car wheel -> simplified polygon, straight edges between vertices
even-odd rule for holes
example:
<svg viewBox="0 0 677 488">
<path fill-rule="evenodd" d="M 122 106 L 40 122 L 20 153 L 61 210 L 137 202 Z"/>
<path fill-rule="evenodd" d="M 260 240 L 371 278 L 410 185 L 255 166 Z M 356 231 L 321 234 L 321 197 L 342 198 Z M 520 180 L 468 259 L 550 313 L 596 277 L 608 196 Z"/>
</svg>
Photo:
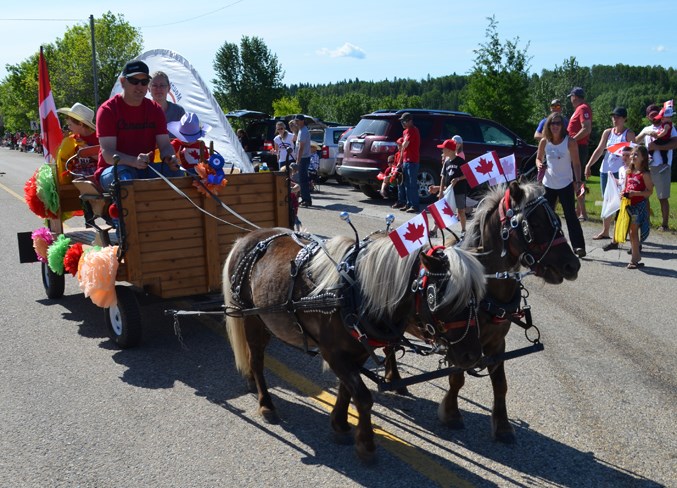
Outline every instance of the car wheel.
<svg viewBox="0 0 677 488">
<path fill-rule="evenodd" d="M 427 165 L 422 165 L 419 171 L 417 179 L 418 183 L 420 201 L 423 203 L 431 203 L 436 199 L 436 195 L 430 193 L 429 188 L 432 185 L 439 185 L 439 171 L 433 171 L 431 167 Z"/>
<path fill-rule="evenodd" d="M 365 184 L 361 185 L 360 185 L 359 189 L 368 197 L 374 199 L 381 198 L 380 194 L 376 189 L 369 185 Z"/>
<path fill-rule="evenodd" d="M 142 335 L 142 326 L 140 309 L 134 293 L 130 288 L 120 285 L 116 285 L 115 289 L 117 296 L 117 301 L 116 305 L 104 309 L 104 318 L 110 339 L 122 349 L 130 348 L 136 345 L 140 342 Z"/>
</svg>

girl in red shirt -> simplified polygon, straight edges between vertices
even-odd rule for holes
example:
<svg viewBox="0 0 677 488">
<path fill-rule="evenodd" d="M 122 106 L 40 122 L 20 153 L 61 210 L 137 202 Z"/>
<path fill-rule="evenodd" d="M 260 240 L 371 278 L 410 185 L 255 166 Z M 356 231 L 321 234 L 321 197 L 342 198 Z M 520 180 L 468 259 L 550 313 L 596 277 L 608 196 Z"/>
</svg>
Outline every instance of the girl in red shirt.
<svg viewBox="0 0 677 488">
<path fill-rule="evenodd" d="M 648 204 L 648 200 L 653 190 L 653 184 L 649 170 L 648 152 L 645 146 L 636 146 L 633 150 L 631 157 L 631 163 L 626 178 L 625 188 L 623 196 L 630 199 L 631 203 L 626 209 L 630 215 L 630 226 L 629 231 L 631 247 L 631 261 L 626 268 L 630 269 L 636 269 L 642 266 L 640 252 L 640 244 L 639 229 L 647 225 L 649 217 Z"/>
</svg>

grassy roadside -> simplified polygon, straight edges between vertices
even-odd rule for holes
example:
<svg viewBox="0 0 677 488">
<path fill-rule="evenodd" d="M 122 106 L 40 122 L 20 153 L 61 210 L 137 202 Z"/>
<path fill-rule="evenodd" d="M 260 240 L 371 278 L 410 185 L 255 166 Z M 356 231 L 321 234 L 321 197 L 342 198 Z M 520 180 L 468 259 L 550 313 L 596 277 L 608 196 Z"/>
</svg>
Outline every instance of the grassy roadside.
<svg viewBox="0 0 677 488">
<path fill-rule="evenodd" d="M 586 180 L 586 187 L 590 190 L 586 197 L 586 207 L 589 220 L 602 222 L 600 217 L 602 201 L 602 196 L 599 176 L 592 176 Z M 669 229 L 673 231 L 677 230 L 677 182 L 672 182 L 669 201 Z M 661 218 L 660 205 L 654 191 L 650 198 L 651 215 L 650 219 L 652 228 L 658 228 L 661 224 Z"/>
</svg>

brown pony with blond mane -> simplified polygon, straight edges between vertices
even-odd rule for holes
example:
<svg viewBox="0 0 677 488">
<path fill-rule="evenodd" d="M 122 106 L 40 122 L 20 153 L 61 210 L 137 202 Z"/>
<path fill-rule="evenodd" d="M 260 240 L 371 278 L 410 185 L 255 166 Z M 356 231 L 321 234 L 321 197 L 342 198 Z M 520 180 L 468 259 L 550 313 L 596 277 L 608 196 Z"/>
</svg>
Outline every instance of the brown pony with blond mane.
<svg viewBox="0 0 677 488">
<path fill-rule="evenodd" d="M 542 185 L 535 183 L 519 183 L 514 181 L 507 185 L 499 185 L 491 188 L 477 207 L 461 247 L 466 250 L 475 252 L 487 273 L 487 293 L 481 304 L 479 314 L 480 337 L 485 358 L 504 354 L 506 345 L 505 338 L 512 324 L 521 317 L 522 287 L 520 269 L 526 268 L 549 284 L 560 284 L 564 279 L 575 280 L 580 268 L 579 260 L 572 250 L 562 232 L 560 219 L 546 202 Z M 508 419 L 506 403 L 507 383 L 503 360 L 489 368 L 494 397 L 492 412 L 492 435 L 496 440 L 507 443 L 515 442 L 514 430 Z M 465 381 L 464 371 L 451 372 L 449 378 L 450 388 L 439 407 L 438 416 L 441 422 L 456 430 L 464 427 L 463 419 L 458 406 L 458 394 Z M 394 381 L 400 378 L 394 359 L 388 361 L 386 377 Z M 420 337 L 425 334 L 419 329 L 411 328 L 407 331 Z"/>
<path fill-rule="evenodd" d="M 311 236 L 291 233 L 288 229 L 258 229 L 237 240 L 227 258 L 223 271 L 223 288 L 227 310 L 226 326 L 238 369 L 258 391 L 259 412 L 267 422 L 276 422 L 278 418 L 264 378 L 264 350 L 272 335 L 291 345 L 310 351 L 316 349 L 339 379 L 338 395 L 331 417 L 331 426 L 338 440 L 344 440 L 351 430 L 347 416 L 351 398 L 360 414 L 354 437 L 357 453 L 364 461 L 372 458 L 375 448 L 371 419 L 372 395 L 361 379 L 360 369 L 376 347 L 398 343 L 406 328 L 420 319 L 441 326 L 441 333 L 448 344 L 448 360 L 464 367 L 474 366 L 482 355 L 477 328 L 443 327 L 477 314 L 473 304 L 484 296 L 484 272 L 479 262 L 468 252 L 458 249 L 434 249 L 430 255 L 415 253 L 401 259 L 389 238 L 381 236 L 362 241 L 353 261 L 347 259 L 356 240 L 341 236 L 325 241 L 314 252 L 304 245 L 316 241 Z M 418 285 L 422 276 L 428 278 L 425 287 Z"/>
</svg>

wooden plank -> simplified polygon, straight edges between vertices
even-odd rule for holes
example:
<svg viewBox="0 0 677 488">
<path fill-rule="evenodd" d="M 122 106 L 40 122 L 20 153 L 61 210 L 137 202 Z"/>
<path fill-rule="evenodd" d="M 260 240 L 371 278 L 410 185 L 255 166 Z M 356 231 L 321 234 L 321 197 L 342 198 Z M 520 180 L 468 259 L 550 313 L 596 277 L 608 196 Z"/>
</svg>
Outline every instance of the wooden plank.
<svg viewBox="0 0 677 488">
<path fill-rule="evenodd" d="M 278 177 L 274 179 L 275 189 L 274 209 L 276 226 L 291 228 L 293 228 L 293 222 L 290 221 L 289 198 L 289 188 L 285 177 Z"/>
<path fill-rule="evenodd" d="M 160 249 L 164 251 L 174 250 L 178 250 L 182 253 L 192 252 L 193 250 L 202 248 L 206 240 L 202 236 L 184 239 L 169 239 L 158 242 L 159 241 L 150 241 L 142 239 L 140 241 L 142 255 L 149 253 L 154 253 Z"/>
<path fill-rule="evenodd" d="M 179 251 L 175 250 L 165 250 L 164 248 L 158 247 L 142 254 L 141 257 L 144 263 L 144 266 L 150 263 L 156 263 L 161 261 L 165 261 L 168 269 L 174 266 L 174 262 L 178 259 L 188 258 L 199 259 L 198 266 L 202 266 L 202 261 L 204 260 L 205 252 L 202 243 L 199 243 L 199 245 L 192 248 L 185 248 Z"/>
<path fill-rule="evenodd" d="M 124 221 L 126 237 L 126 244 L 127 248 L 125 254 L 127 277 L 124 281 L 127 281 L 137 286 L 142 286 L 143 268 L 143 264 L 141 258 L 141 251 L 139 237 L 137 232 L 139 227 L 136 217 L 135 198 L 135 189 L 133 185 L 127 185 L 121 193 L 122 206 L 121 213 L 124 217 Z"/>
<path fill-rule="evenodd" d="M 171 228 L 173 220 L 190 219 L 195 219 L 201 225 L 200 212 L 193 208 L 189 209 L 181 209 L 169 208 L 164 210 L 148 211 L 137 211 L 136 221 L 142 225 L 146 222 L 164 222 L 167 228 Z"/>
<path fill-rule="evenodd" d="M 194 227 L 178 229 L 160 230 L 150 231 L 146 224 L 143 231 L 138 233 L 142 243 L 151 243 L 166 242 L 174 240 L 179 240 L 193 238 L 204 239 L 204 229 L 201 227 Z"/>
<path fill-rule="evenodd" d="M 207 286 L 209 291 L 215 291 L 221 289 L 221 275 L 220 270 L 221 266 L 217 225 L 218 221 L 208 215 L 203 214 L 203 219 L 205 235 L 204 243 L 205 249 L 205 275 L 207 279 Z M 215 201 L 210 197 L 206 197 L 204 201 L 204 209 L 213 215 L 216 211 L 217 205 Z"/>
<path fill-rule="evenodd" d="M 171 280 L 163 280 L 161 285 L 163 295 L 170 290 L 189 289 L 199 288 L 200 289 L 204 289 L 207 287 L 207 283 L 206 276 L 199 276 L 197 277 L 187 278 L 183 278 Z"/>
<path fill-rule="evenodd" d="M 174 229 L 200 229 L 201 222 L 198 218 L 190 217 L 192 218 L 178 219 L 173 219 L 169 221 L 149 221 L 143 222 L 143 225 L 139 225 L 140 228 L 137 229 L 137 233 L 146 233 L 160 231 L 170 231 Z"/>
<path fill-rule="evenodd" d="M 190 269 L 194 268 L 201 269 L 202 261 L 202 257 L 185 256 L 187 257 L 182 257 L 172 260 L 167 260 L 148 262 L 144 263 L 144 273 L 148 275 L 156 275 L 159 273 L 174 269 Z"/>
</svg>

